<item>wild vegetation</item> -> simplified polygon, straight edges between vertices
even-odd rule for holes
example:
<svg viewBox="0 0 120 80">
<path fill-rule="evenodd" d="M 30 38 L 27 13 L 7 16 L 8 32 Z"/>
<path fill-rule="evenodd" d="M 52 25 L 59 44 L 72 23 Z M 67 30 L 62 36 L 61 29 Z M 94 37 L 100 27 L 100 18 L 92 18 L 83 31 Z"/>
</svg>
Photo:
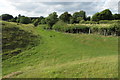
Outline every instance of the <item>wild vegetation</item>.
<svg viewBox="0 0 120 80">
<path fill-rule="evenodd" d="M 28 26 L 23 25 L 19 25 L 5 22 L 2 21 L 2 35 L 3 33 L 2 42 L 2 50 L 3 52 L 2 57 L 3 55 L 2 60 L 5 60 L 20 53 L 25 49 L 27 48 L 30 49 L 28 48 L 33 47 L 38 44 L 37 37 L 38 39 L 38 36 L 33 34 L 32 35 L 32 31 L 28 31 L 21 29 L 21 27 L 19 26 L 28 27 Z M 31 26 L 30 24 L 29 26 Z"/>
<path fill-rule="evenodd" d="M 65 12 L 59 16 L 58 16 L 56 12 L 51 13 L 48 17 L 42 17 L 32 18 L 20 15 L 16 16 L 18 17 L 12 17 L 14 16 L 8 14 L 4 14 L 0 17 L 2 17 L 2 26 L 3 38 L 2 36 L 3 44 L 3 51 L 2 55 L 3 63 L 2 61 L 3 75 L 2 73 L 3 78 L 117 78 L 118 76 L 118 39 L 120 35 L 120 15 L 118 14 L 112 14 L 112 12 L 108 9 L 105 10 L 95 14 L 91 17 L 90 16 L 86 16 L 86 12 L 82 11 L 76 12 L 72 14 Z"/>
<path fill-rule="evenodd" d="M 106 36 L 111 35 L 120 36 L 120 24 L 119 23 L 109 24 L 71 24 L 67 25 L 67 24 L 61 21 L 57 22 L 53 27 L 53 29 L 57 30 L 55 31 L 60 31 L 68 33 L 84 33 L 91 34 L 92 33 L 104 35 Z M 48 27 L 45 27 L 45 29 L 48 29 Z"/>
</svg>

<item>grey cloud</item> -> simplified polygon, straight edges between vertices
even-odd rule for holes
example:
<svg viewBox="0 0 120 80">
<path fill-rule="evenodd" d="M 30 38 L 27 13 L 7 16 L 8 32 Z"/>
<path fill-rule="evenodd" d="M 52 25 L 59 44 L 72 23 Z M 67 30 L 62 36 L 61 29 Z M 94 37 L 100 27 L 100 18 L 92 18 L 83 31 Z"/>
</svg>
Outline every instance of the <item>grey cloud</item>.
<svg viewBox="0 0 120 80">
<path fill-rule="evenodd" d="M 109 8 L 110 9 L 114 12 L 116 12 L 116 9 L 109 7 L 109 6 L 113 5 L 112 7 L 113 7 L 117 8 L 115 7 L 117 6 L 112 4 L 116 4 L 114 3 L 113 3 L 109 5 L 106 6 L 107 2 L 105 5 L 105 1 L 101 2 L 40 2 L 36 3 L 31 1 L 33 0 L 25 0 L 29 2 L 24 2 L 24 0 L 20 0 L 22 1 L 20 2 L 17 0 L 11 0 L 11 5 L 15 7 L 17 11 L 18 10 L 27 12 L 28 15 L 29 13 L 32 17 L 32 13 L 34 15 L 39 15 L 39 13 L 42 17 L 42 15 L 45 16 L 49 14 L 54 11 L 58 13 L 59 14 L 64 12 L 67 11 L 71 13 L 82 10 L 86 11 L 88 15 L 93 15 L 93 14 L 102 10 L 105 8 Z M 38 1 L 40 0 L 36 0 Z"/>
</svg>

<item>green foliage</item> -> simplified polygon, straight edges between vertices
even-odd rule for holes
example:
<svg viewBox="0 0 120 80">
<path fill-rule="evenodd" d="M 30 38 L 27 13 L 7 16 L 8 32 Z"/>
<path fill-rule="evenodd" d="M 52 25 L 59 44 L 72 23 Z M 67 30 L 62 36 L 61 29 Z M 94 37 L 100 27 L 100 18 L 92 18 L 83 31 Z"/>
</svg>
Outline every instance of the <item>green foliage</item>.
<svg viewBox="0 0 120 80">
<path fill-rule="evenodd" d="M 52 29 L 52 27 L 58 20 L 57 16 L 58 18 L 58 16 L 56 12 L 54 12 L 50 14 L 48 15 L 50 16 L 46 17 L 46 22 L 50 28 L 48 29 Z"/>
<path fill-rule="evenodd" d="M 46 24 L 46 23 L 45 19 L 42 19 L 40 23 L 41 24 Z"/>
<path fill-rule="evenodd" d="M 68 27 L 68 26 L 65 22 L 60 20 L 60 21 L 57 22 L 53 27 L 54 30 L 59 31 L 63 31 L 64 33 L 64 29 Z"/>
<path fill-rule="evenodd" d="M 100 15 L 99 17 L 100 13 L 95 13 L 92 17 L 92 21 L 99 21 L 100 19 Z"/>
<path fill-rule="evenodd" d="M 16 20 L 17 19 L 13 18 L 8 21 L 12 22 L 16 22 Z"/>
<path fill-rule="evenodd" d="M 91 17 L 89 16 L 85 19 L 88 21 L 92 20 L 91 19 Z"/>
<path fill-rule="evenodd" d="M 28 17 L 20 17 L 20 23 L 27 24 L 31 23 L 31 19 Z"/>
<path fill-rule="evenodd" d="M 80 17 L 82 17 L 85 21 L 86 19 L 86 13 L 87 12 L 83 11 L 78 12 L 80 13 Z"/>
<path fill-rule="evenodd" d="M 112 14 L 112 12 L 108 9 L 103 10 L 101 13 L 100 11 L 100 15 L 98 16 L 100 16 L 100 20 L 112 20 L 113 19 Z"/>
<path fill-rule="evenodd" d="M 53 29 L 56 29 L 54 30 L 59 31 L 69 33 L 88 33 L 89 31 L 89 27 L 88 27 L 84 25 L 68 25 L 62 21 L 58 21 L 53 27 Z"/>
<path fill-rule="evenodd" d="M 84 17 L 77 17 L 77 22 L 79 22 L 85 19 L 82 18 Z"/>
<path fill-rule="evenodd" d="M 67 13 L 69 12 L 64 12 L 64 13 L 60 15 L 59 19 L 67 23 L 70 23 L 70 20 L 71 14 Z"/>
<path fill-rule="evenodd" d="M 78 23 L 83 24 L 97 24 L 97 22 L 93 21 L 85 21 L 83 20 Z"/>
<path fill-rule="evenodd" d="M 7 21 L 13 18 L 13 16 L 9 14 L 3 14 L 1 15 L 2 19 L 3 20 Z"/>
<path fill-rule="evenodd" d="M 75 22 L 78 23 L 80 22 L 76 19 L 79 17 L 82 17 L 85 21 L 86 19 L 86 12 L 84 11 L 79 11 L 81 12 L 77 12 L 73 13 L 73 18 L 75 18 Z"/>
<path fill-rule="evenodd" d="M 2 59 L 5 60 L 12 57 L 17 55 L 23 51 L 24 50 L 28 48 L 29 45 L 29 48 L 32 47 L 36 46 L 38 42 L 37 43 L 38 38 L 36 34 L 35 36 L 32 32 L 25 31 L 24 29 L 20 29 L 17 25 L 11 23 L 1 22 L 5 25 L 2 25 L 2 31 L 3 35 L 2 40 L 2 46 L 3 50 Z"/>
<path fill-rule="evenodd" d="M 112 12 L 108 9 L 103 10 L 102 12 L 94 14 L 92 17 L 93 22 L 94 21 L 105 20 L 112 20 L 113 19 Z"/>
<path fill-rule="evenodd" d="M 40 24 L 46 24 L 45 18 L 41 16 L 40 18 L 33 20 L 33 22 L 34 26 L 38 26 Z"/>
<path fill-rule="evenodd" d="M 84 24 L 85 22 L 85 20 L 83 20 L 79 21 L 80 24 Z"/>
<path fill-rule="evenodd" d="M 31 22 L 34 23 L 34 21 L 37 19 L 32 19 Z"/>
<path fill-rule="evenodd" d="M 21 16 L 21 14 L 19 14 L 16 21 L 18 22 L 16 23 L 20 23 L 20 19 L 21 17 L 25 17 L 26 16 Z"/>
<path fill-rule="evenodd" d="M 75 21 L 76 20 L 72 17 L 70 17 L 70 24 L 73 24 Z"/>
<path fill-rule="evenodd" d="M 46 30 L 42 29 L 42 25 L 38 25 L 41 27 L 31 28 L 33 29 L 27 28 L 25 29 L 28 30 L 32 30 L 43 37 L 40 39 L 44 41 L 43 44 L 38 44 L 38 46 L 36 46 L 28 50 L 26 50 L 19 54 L 7 60 L 3 61 L 2 68 L 3 66 L 3 77 L 7 75 L 11 75 L 11 73 L 22 72 L 19 74 L 10 76 L 8 77 L 12 79 L 15 78 L 70 78 L 102 78 L 117 78 L 118 76 L 118 38 L 113 36 L 105 37 L 105 36 L 93 34 L 94 35 L 78 34 L 69 34 L 53 31 L 55 30 Z M 21 25 L 20 25 L 21 27 L 23 26 Z M 30 28 L 30 23 L 29 26 Z"/>
<path fill-rule="evenodd" d="M 57 14 L 55 13 L 50 14 L 45 20 L 46 21 L 48 25 L 43 24 L 43 26 L 42 21 L 44 18 L 35 20 L 37 24 L 33 24 L 35 25 L 42 24 L 38 26 L 40 27 L 35 27 L 31 24 L 23 24 L 17 25 L 16 23 L 4 22 L 2 23 L 3 31 L 3 59 L 4 59 L 2 63 L 3 71 L 3 76 L 8 75 L 6 74 L 11 75 L 7 78 L 69 78 L 67 77 L 76 78 L 101 78 L 99 77 L 106 78 L 114 78 L 118 77 L 118 37 L 114 37 L 116 36 L 120 36 L 120 21 L 116 20 L 111 21 L 107 20 L 103 20 L 101 21 L 98 20 L 105 18 L 106 14 L 107 14 L 111 13 L 108 11 L 103 11 L 105 12 L 101 13 L 105 15 L 100 15 L 100 14 L 93 17 L 93 21 L 87 21 L 78 19 L 82 16 L 78 16 L 75 20 L 75 16 L 70 18 L 70 23 L 72 24 L 67 24 L 63 21 L 58 21 Z M 76 20 L 80 21 L 81 24 L 73 24 Z M 11 76 L 12 73 L 17 73 L 18 71 L 22 72 L 19 74 L 15 74 Z M 98 21 L 103 24 L 98 24 L 94 21 Z M 79 34 L 67 34 L 69 33 L 81 33 Z M 18 17 L 18 23 L 20 18 L 21 17 L 23 17 L 22 16 Z M 43 41 L 41 45 L 39 39 Z M 43 30 L 45 29 L 54 29 L 52 30 Z M 41 39 L 39 35 L 43 37 Z M 85 12 L 81 12 L 81 14 L 84 13 Z M 57 31 L 62 31 L 60 32 L 55 32 Z M 62 32 L 67 32 L 65 33 L 60 33 Z M 97 34 L 101 34 L 102 35 L 97 35 Z M 100 18 L 100 16 L 104 17 Z M 82 34 L 85 33 L 87 34 Z M 109 37 L 104 37 L 107 36 Z"/>
<path fill-rule="evenodd" d="M 111 35 L 116 36 L 120 36 L 120 25 L 118 21 L 118 23 L 110 24 L 93 24 L 96 22 L 91 21 L 93 22 L 87 22 L 89 21 L 80 22 L 83 24 L 70 24 L 68 25 L 60 21 L 54 25 L 53 29 L 57 30 L 58 31 L 69 33 L 90 33 L 88 34 L 92 33 L 95 34 L 93 33 L 98 34 L 100 34 L 106 36 Z"/>
<path fill-rule="evenodd" d="M 35 19 L 33 23 L 34 26 L 37 26 L 39 23 L 39 19 Z"/>
<path fill-rule="evenodd" d="M 120 20 L 120 14 L 114 14 L 113 17 L 114 20 Z"/>
<path fill-rule="evenodd" d="M 100 20 L 99 23 L 102 24 L 112 24 L 120 22 L 120 20 Z"/>
</svg>

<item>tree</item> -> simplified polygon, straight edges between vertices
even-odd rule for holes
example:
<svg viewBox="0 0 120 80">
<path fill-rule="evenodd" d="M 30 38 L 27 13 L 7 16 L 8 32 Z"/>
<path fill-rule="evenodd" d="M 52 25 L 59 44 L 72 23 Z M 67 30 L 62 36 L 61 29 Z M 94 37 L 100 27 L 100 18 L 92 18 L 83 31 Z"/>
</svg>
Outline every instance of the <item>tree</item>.
<svg viewBox="0 0 120 80">
<path fill-rule="evenodd" d="M 13 16 L 9 14 L 3 14 L 1 15 L 2 19 L 3 20 L 7 21 L 13 18 Z"/>
<path fill-rule="evenodd" d="M 64 12 L 64 13 L 60 15 L 59 19 L 67 23 L 71 22 L 70 21 L 71 14 L 67 13 L 69 12 Z"/>
<path fill-rule="evenodd" d="M 86 20 L 86 12 L 84 11 L 79 11 L 81 12 L 76 12 L 73 14 L 73 18 L 77 21 L 74 22 L 78 23 L 80 22 L 76 20 L 78 19 L 76 18 L 81 17 L 85 20 Z"/>
<path fill-rule="evenodd" d="M 120 20 L 120 14 L 114 14 L 113 17 L 114 20 Z"/>
<path fill-rule="evenodd" d="M 13 22 L 17 22 L 17 15 L 16 17 L 9 20 L 7 21 Z"/>
<path fill-rule="evenodd" d="M 70 17 L 70 24 L 73 24 L 75 21 L 76 20 L 72 17 Z"/>
<path fill-rule="evenodd" d="M 88 21 L 92 20 L 91 19 L 91 17 L 89 16 L 85 19 Z"/>
<path fill-rule="evenodd" d="M 16 22 L 16 20 L 17 19 L 13 18 L 8 21 L 12 22 Z"/>
<path fill-rule="evenodd" d="M 34 23 L 34 21 L 37 19 L 32 19 L 31 22 Z"/>
<path fill-rule="evenodd" d="M 94 14 L 92 17 L 93 22 L 94 21 L 105 20 L 112 20 L 113 19 L 112 12 L 108 9 L 103 10 L 102 12 Z"/>
<path fill-rule="evenodd" d="M 101 13 L 100 11 L 99 17 L 100 15 L 100 20 L 112 20 L 113 19 L 112 14 L 112 12 L 108 9 L 103 10 Z"/>
<path fill-rule="evenodd" d="M 37 20 L 36 18 L 34 22 L 33 21 L 34 26 L 37 26 L 39 22 L 38 18 Z"/>
<path fill-rule="evenodd" d="M 29 24 L 31 21 L 32 20 L 28 17 L 20 17 L 20 23 L 27 24 Z"/>
<path fill-rule="evenodd" d="M 18 23 L 20 23 L 20 19 L 21 17 L 25 17 L 26 16 L 21 16 L 21 14 L 19 14 L 16 21 Z"/>
<path fill-rule="evenodd" d="M 51 30 L 52 28 L 52 27 L 58 20 L 57 16 L 58 18 L 58 16 L 56 12 L 52 12 L 54 13 L 49 14 L 48 18 L 47 16 L 45 20 L 48 25 L 50 28 Z"/>
<path fill-rule="evenodd" d="M 41 25 L 41 20 L 46 18 L 42 17 L 44 16 L 40 16 L 38 19 L 38 20 Z"/>
<path fill-rule="evenodd" d="M 80 13 L 80 17 L 82 17 L 85 21 L 86 19 L 86 13 L 87 12 L 83 11 L 78 12 Z"/>
<path fill-rule="evenodd" d="M 42 19 L 40 23 L 42 24 L 46 24 L 46 23 L 45 19 Z"/>
<path fill-rule="evenodd" d="M 100 19 L 100 13 L 99 12 L 95 13 L 92 17 L 92 21 L 99 21 Z"/>
<path fill-rule="evenodd" d="M 84 20 L 83 17 L 77 17 L 77 22 L 81 22 L 79 21 Z"/>
</svg>

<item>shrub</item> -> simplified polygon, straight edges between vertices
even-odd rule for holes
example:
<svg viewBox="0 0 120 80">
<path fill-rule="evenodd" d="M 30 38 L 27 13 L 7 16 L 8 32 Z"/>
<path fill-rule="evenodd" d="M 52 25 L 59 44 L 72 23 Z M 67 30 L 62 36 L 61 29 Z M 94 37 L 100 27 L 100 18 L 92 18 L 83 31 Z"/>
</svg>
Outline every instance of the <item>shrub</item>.
<svg viewBox="0 0 120 80">
<path fill-rule="evenodd" d="M 13 16 L 9 14 L 3 14 L 1 15 L 2 19 L 3 20 L 7 21 L 13 18 Z"/>
<path fill-rule="evenodd" d="M 29 24 L 31 21 L 32 20 L 28 17 L 21 17 L 20 19 L 20 23 L 27 24 Z"/>
<path fill-rule="evenodd" d="M 53 27 L 53 29 L 54 29 L 58 31 L 64 31 L 66 27 L 67 29 L 68 25 L 64 22 L 61 20 L 57 22 Z"/>
<path fill-rule="evenodd" d="M 57 16 L 58 18 L 58 16 L 56 12 L 52 12 L 54 13 L 49 14 L 48 18 L 47 16 L 45 20 L 49 27 L 49 29 L 52 29 L 52 27 L 58 20 Z"/>
<path fill-rule="evenodd" d="M 85 23 L 85 20 L 82 20 L 78 23 L 83 24 Z"/>
<path fill-rule="evenodd" d="M 33 25 L 36 26 L 39 24 L 39 20 L 37 18 L 35 21 L 34 19 Z"/>
</svg>

